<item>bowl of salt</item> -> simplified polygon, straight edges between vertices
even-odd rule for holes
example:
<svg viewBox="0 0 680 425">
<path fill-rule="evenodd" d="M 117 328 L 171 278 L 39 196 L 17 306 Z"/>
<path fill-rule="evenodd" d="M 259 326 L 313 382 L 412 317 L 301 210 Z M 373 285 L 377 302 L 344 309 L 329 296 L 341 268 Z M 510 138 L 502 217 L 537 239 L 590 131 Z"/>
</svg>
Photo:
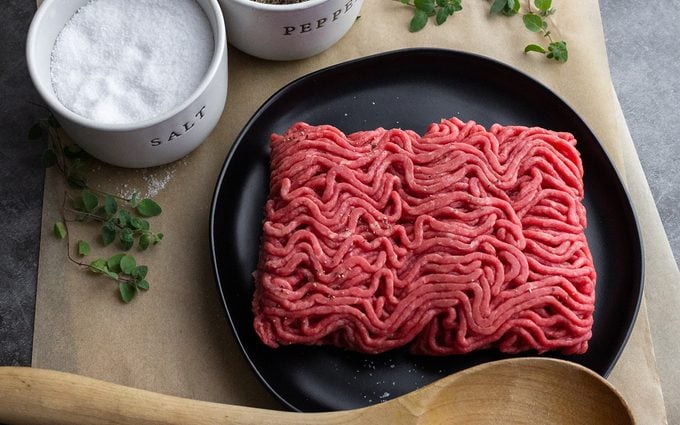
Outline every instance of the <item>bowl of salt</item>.
<svg viewBox="0 0 680 425">
<path fill-rule="evenodd" d="M 137 0 L 133 2 L 114 0 L 46 0 L 36 12 L 28 32 L 26 53 L 30 76 L 38 92 L 70 138 L 95 158 L 114 165 L 133 168 L 151 167 L 172 162 L 185 156 L 199 146 L 214 129 L 224 109 L 227 91 L 226 31 L 218 0 Z"/>
</svg>

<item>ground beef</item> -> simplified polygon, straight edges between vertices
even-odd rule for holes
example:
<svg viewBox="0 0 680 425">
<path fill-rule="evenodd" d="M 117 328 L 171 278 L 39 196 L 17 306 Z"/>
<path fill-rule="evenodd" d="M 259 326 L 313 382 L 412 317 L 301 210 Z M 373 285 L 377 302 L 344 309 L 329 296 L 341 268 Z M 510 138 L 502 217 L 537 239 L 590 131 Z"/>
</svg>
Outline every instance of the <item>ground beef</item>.
<svg viewBox="0 0 680 425">
<path fill-rule="evenodd" d="M 583 198 L 583 169 L 574 137 L 568 133 L 526 127 L 493 125 L 488 132 L 482 125 L 453 118 L 430 125 L 424 136 L 402 129 L 362 131 L 347 136 L 334 126 L 297 123 L 284 134 L 271 136 L 271 176 L 253 304 L 255 331 L 270 348 L 288 344 L 327 344 L 367 353 L 378 353 L 405 345 L 418 354 L 447 355 L 494 347 L 504 352 L 559 350 L 566 354 L 586 352 L 593 322 L 596 273 L 584 233 L 586 219 Z"/>
</svg>

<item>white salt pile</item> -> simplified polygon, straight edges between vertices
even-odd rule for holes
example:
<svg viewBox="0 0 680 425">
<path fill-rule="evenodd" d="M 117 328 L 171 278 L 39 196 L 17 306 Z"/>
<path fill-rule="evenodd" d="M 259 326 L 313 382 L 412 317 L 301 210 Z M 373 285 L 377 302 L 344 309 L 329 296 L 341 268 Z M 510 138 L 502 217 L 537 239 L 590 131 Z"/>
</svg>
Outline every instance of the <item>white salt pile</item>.
<svg viewBox="0 0 680 425">
<path fill-rule="evenodd" d="M 194 0 L 92 0 L 76 12 L 59 34 L 52 52 L 51 73 L 53 87 L 60 102 L 71 111 L 101 123 L 114 124 L 131 123 L 153 118 L 177 106 L 187 99 L 198 86 L 211 61 L 214 42 L 210 24 L 203 10 Z"/>
</svg>

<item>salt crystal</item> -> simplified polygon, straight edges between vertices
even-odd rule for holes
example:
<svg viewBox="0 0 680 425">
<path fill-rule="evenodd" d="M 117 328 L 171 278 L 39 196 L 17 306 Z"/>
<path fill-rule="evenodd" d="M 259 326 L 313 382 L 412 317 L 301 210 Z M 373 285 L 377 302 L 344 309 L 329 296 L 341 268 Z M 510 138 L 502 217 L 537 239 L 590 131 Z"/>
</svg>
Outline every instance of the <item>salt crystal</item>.
<svg viewBox="0 0 680 425">
<path fill-rule="evenodd" d="M 148 185 L 146 193 L 146 196 L 153 198 L 164 189 L 166 185 L 171 179 L 174 174 L 175 170 L 174 168 L 170 169 L 167 169 L 158 176 L 154 174 L 148 175 L 144 175 L 143 178 Z"/>
<path fill-rule="evenodd" d="M 210 24 L 203 10 L 194 0 L 92 0 L 76 12 L 61 31 L 54 45 L 51 60 L 51 78 L 55 93 L 62 104 L 75 113 L 102 123 L 117 124 L 138 122 L 156 117 L 174 108 L 189 98 L 199 85 L 209 66 L 212 57 L 214 42 Z"/>
<path fill-rule="evenodd" d="M 137 169 L 133 171 L 136 176 L 141 176 L 141 179 L 146 183 L 143 188 L 136 184 L 130 185 L 126 183 L 118 190 L 118 196 L 129 199 L 136 193 L 137 197 L 142 198 L 152 198 L 156 196 L 167 187 L 166 186 L 172 179 L 177 169 L 176 164 L 177 163 L 162 167 L 147 169 Z"/>
</svg>

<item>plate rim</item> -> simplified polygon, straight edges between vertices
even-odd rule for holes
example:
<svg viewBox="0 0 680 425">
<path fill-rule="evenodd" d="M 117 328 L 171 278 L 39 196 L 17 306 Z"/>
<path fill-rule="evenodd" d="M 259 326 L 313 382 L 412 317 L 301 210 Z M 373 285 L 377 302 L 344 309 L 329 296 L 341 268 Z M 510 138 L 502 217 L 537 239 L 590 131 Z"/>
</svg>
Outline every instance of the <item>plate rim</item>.
<svg viewBox="0 0 680 425">
<path fill-rule="evenodd" d="M 217 208 L 220 194 L 228 168 L 244 138 L 244 136 L 268 107 L 293 88 L 319 75 L 337 70 L 357 63 L 397 56 L 420 54 L 431 54 L 468 57 L 477 61 L 487 62 L 491 66 L 503 68 L 507 71 L 513 72 L 540 88 L 550 93 L 559 101 L 569 108 L 591 134 L 612 168 L 619 183 L 625 200 L 630 208 L 637 241 L 633 246 L 639 250 L 639 283 L 632 315 L 621 343 L 607 368 L 600 374 L 606 379 L 618 362 L 629 341 L 638 316 L 644 291 L 646 271 L 644 242 L 638 213 L 627 186 L 608 151 L 587 122 L 571 104 L 549 87 L 520 69 L 491 57 L 460 50 L 434 47 L 414 47 L 389 50 L 336 63 L 304 74 L 286 83 L 265 100 L 247 120 L 233 141 L 222 165 L 212 195 L 209 220 L 209 234 L 211 263 L 213 274 L 223 308 L 229 323 L 231 332 L 238 344 L 240 350 L 258 379 L 277 400 L 292 411 L 303 412 L 300 408 L 292 404 L 271 386 L 251 357 L 245 347 L 228 306 L 227 300 L 222 287 L 219 269 L 217 265 L 216 248 L 214 233 Z"/>
</svg>

